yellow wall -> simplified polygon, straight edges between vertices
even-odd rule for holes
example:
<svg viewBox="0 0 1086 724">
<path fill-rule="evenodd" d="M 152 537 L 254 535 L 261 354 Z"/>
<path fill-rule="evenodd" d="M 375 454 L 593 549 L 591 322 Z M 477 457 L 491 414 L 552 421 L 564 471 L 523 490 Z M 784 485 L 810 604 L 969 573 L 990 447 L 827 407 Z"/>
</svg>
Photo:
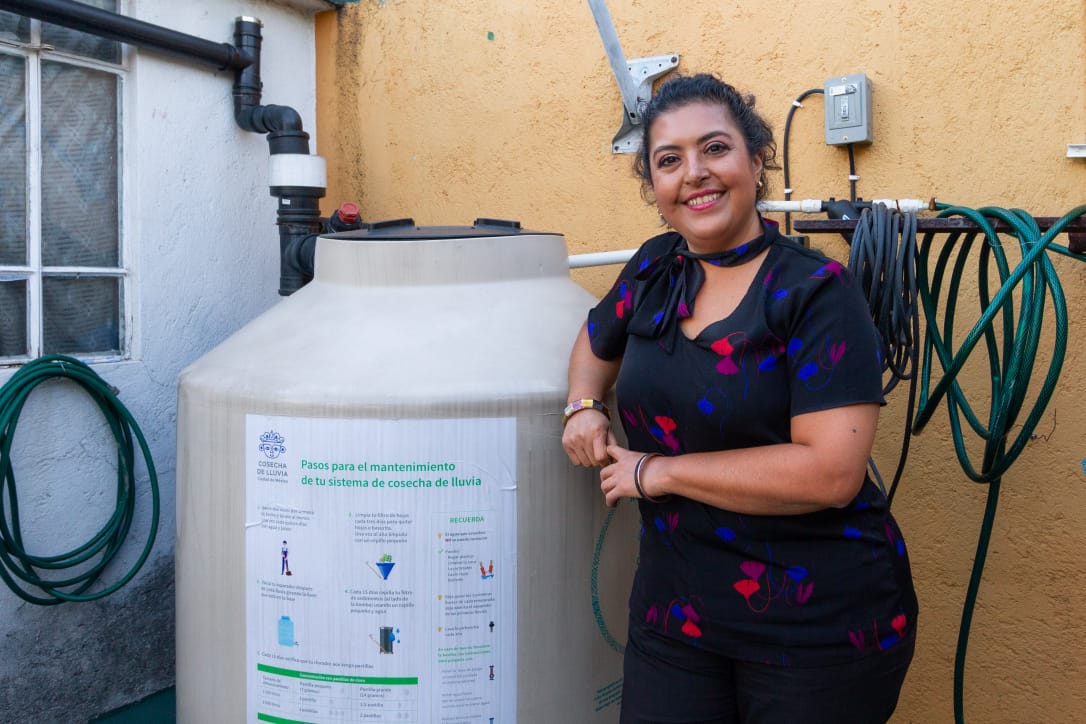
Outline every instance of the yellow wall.
<svg viewBox="0 0 1086 724">
<path fill-rule="evenodd" d="M 329 165 L 328 213 L 342 200 L 356 200 L 367 220 L 412 216 L 418 224 L 467 225 L 480 216 L 518 219 L 528 228 L 564 233 L 571 253 L 631 248 L 658 230 L 656 213 L 641 201 L 627 155 L 611 155 L 610 143 L 620 120 L 621 102 L 587 3 L 580 0 L 365 0 L 318 17 L 318 138 Z M 832 75 L 864 71 L 873 82 L 875 143 L 856 152 L 861 197 L 932 197 L 965 205 L 1021 207 L 1038 216 L 1059 216 L 1086 199 L 1086 160 L 1066 159 L 1066 144 L 1086 142 L 1086 6 L 1079 0 L 1003 4 L 987 0 L 788 3 L 642 0 L 608 0 L 627 57 L 680 53 L 682 71 L 711 70 L 758 97 L 758 106 L 781 134 L 792 99 Z M 965 707 L 968 722 L 1065 722 L 1086 720 L 1086 459 L 1085 360 L 1086 263 L 1056 257 L 1072 318 L 1065 371 L 1034 440 L 1006 477 L 969 646 Z M 943 409 L 928 429 L 914 440 L 909 465 L 894 507 L 909 543 L 922 608 L 918 651 L 895 722 L 951 722 L 954 647 L 987 488 L 967 481 L 954 456 Z M 796 198 L 848 197 L 846 152 L 823 144 L 822 98 L 814 96 L 794 115 L 790 166 Z M 875 457 L 888 475 L 895 465 L 906 394 L 900 387 L 883 416 Z M 595 293 L 603 293 L 616 268 L 575 271 L 574 278 Z M 987 376 L 982 368 L 966 380 L 975 404 L 986 414 Z M 812 242 L 840 259 L 848 250 L 839 237 L 817 236 Z M 772 198 L 782 198 L 780 172 L 771 178 Z"/>
</svg>

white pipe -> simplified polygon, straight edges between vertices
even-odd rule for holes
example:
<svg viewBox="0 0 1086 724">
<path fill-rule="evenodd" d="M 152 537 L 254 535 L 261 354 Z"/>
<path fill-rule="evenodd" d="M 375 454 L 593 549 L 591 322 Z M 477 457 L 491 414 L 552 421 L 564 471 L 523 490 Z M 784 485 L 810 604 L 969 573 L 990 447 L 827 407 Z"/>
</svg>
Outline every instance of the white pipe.
<svg viewBox="0 0 1086 724">
<path fill-rule="evenodd" d="M 636 249 L 624 250 L 573 255 L 569 255 L 569 268 L 582 268 L 586 267 L 625 263 L 636 253 Z"/>
<path fill-rule="evenodd" d="M 626 263 L 636 252 L 636 248 L 616 251 L 570 255 L 568 261 L 570 269 Z M 805 199 L 807 200 L 788 201 L 765 200 L 757 203 L 757 207 L 760 212 L 785 212 L 818 213 L 823 211 L 823 201 L 816 199 Z M 917 199 L 875 199 L 871 203 L 879 203 L 902 212 L 917 212 L 931 209 L 930 202 Z"/>
<path fill-rule="evenodd" d="M 784 212 L 817 213 L 824 211 L 823 202 L 818 199 L 807 199 L 803 200 L 769 200 L 758 202 L 757 207 L 761 212 Z M 917 212 L 930 209 L 930 202 L 919 199 L 876 199 L 871 203 L 881 203 L 889 208 L 904 212 L 912 211 Z"/>
<path fill-rule="evenodd" d="M 269 187 L 306 187 L 327 188 L 326 159 L 318 155 L 298 154 L 271 154 L 269 158 L 268 169 Z"/>
<path fill-rule="evenodd" d="M 879 203 L 883 204 L 889 208 L 905 213 L 912 212 L 918 212 L 928 210 L 933 210 L 932 202 L 919 199 L 875 199 L 872 203 Z"/>
<path fill-rule="evenodd" d="M 822 211 L 822 201 L 817 199 L 807 199 L 805 200 L 766 200 L 758 202 L 757 207 L 760 212 L 789 212 L 818 213 Z"/>
</svg>

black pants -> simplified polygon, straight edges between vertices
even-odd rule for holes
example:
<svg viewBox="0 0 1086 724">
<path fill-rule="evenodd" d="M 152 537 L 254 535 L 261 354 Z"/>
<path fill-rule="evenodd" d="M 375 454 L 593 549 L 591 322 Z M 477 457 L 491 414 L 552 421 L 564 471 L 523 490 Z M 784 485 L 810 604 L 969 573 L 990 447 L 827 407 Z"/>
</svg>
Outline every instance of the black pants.
<svg viewBox="0 0 1086 724">
<path fill-rule="evenodd" d="M 849 663 L 810 668 L 778 666 L 732 660 L 662 636 L 653 631 L 632 626 L 625 653 L 621 724 L 884 724 L 893 712 L 914 651 L 914 636 L 886 650 Z"/>
</svg>

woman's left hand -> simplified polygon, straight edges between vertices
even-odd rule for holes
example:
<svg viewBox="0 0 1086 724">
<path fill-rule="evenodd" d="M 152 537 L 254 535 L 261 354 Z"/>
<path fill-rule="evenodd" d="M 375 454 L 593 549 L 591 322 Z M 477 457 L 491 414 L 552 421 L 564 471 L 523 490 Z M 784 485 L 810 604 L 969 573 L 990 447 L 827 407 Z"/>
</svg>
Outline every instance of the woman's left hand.
<svg viewBox="0 0 1086 724">
<path fill-rule="evenodd" d="M 635 467 L 638 461 L 645 453 L 631 451 L 617 444 L 607 446 L 607 453 L 614 462 L 601 470 L 601 489 L 605 496 L 605 502 L 608 507 L 615 507 L 622 497 L 639 498 L 634 482 L 633 475 Z M 641 474 L 641 482 L 643 487 L 645 482 L 645 467 L 643 463 Z"/>
</svg>

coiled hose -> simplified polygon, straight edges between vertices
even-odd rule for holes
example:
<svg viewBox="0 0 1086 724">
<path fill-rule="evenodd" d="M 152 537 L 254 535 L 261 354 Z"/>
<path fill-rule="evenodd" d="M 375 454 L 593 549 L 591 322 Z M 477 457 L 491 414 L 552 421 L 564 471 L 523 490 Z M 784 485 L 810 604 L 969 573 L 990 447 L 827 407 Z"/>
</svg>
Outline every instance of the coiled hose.
<svg viewBox="0 0 1086 724">
<path fill-rule="evenodd" d="M 920 432 L 945 397 L 958 462 L 972 481 L 988 484 L 987 500 L 961 620 L 955 662 L 954 721 L 964 723 L 963 684 L 968 637 L 994 520 L 1002 478 L 1030 440 L 1055 388 L 1066 352 L 1067 312 L 1065 297 L 1048 251 L 1082 260 L 1086 258 L 1054 242 L 1072 221 L 1086 214 L 1086 204 L 1067 213 L 1042 234 L 1035 220 L 1023 210 L 988 207 L 979 209 L 940 205 L 940 218 L 959 216 L 972 221 L 980 230 L 950 234 L 936 255 L 930 278 L 928 269 L 933 253 L 933 234 L 926 233 L 919 251 L 918 276 L 921 302 L 927 319 L 918 411 L 912 430 Z M 986 424 L 980 421 L 956 378 L 981 340 L 986 346 L 991 382 L 991 400 Z M 977 268 L 981 315 L 959 344 L 955 344 L 955 318 L 960 287 L 968 256 L 979 236 L 987 243 L 979 245 Z M 1026 408 L 1026 397 L 1035 368 L 1046 299 L 1050 299 L 1054 317 L 1054 341 L 1044 378 L 1031 407 Z M 1002 243 L 991 220 L 1006 222 L 1021 251 L 1021 261 L 1011 270 Z M 962 417 L 985 444 L 979 466 L 974 464 L 963 442 Z M 1001 287 L 992 296 L 988 277 L 993 264 Z M 932 366 L 937 359 L 943 374 L 932 388 Z M 941 306 L 942 325 L 935 324 Z M 1013 294 L 1018 291 L 1017 311 Z M 998 321 L 1002 340 L 995 330 Z"/>
<path fill-rule="evenodd" d="M 1067 343 L 1067 310 L 1062 288 L 1048 252 L 1086 260 L 1055 241 L 1073 221 L 1086 214 L 1086 204 L 1067 213 L 1042 234 L 1036 221 L 1025 211 L 990 207 L 976 209 L 940 204 L 939 218 L 960 217 L 971 221 L 978 229 L 951 233 L 935 251 L 934 232 L 926 232 L 915 259 L 911 258 L 908 223 L 884 208 L 864 212 L 853 239 L 856 266 L 852 273 L 865 284 L 872 312 L 884 341 L 884 364 L 906 380 L 916 371 L 917 349 L 907 347 L 918 338 L 914 300 L 919 299 L 926 320 L 923 359 L 919 372 L 919 400 L 911 430 L 919 434 L 945 398 L 957 460 L 971 481 L 988 484 L 988 494 L 961 619 L 954 669 L 954 710 L 956 723 L 964 723 L 963 687 L 968 638 L 992 530 L 1002 478 L 1030 440 L 1050 400 L 1062 368 Z M 988 419 L 982 423 L 956 377 L 982 340 L 987 354 L 991 383 Z M 961 288 L 970 252 L 976 248 L 980 317 L 957 343 L 956 319 Z M 1034 373 L 1045 308 L 1049 300 L 1053 311 L 1054 341 L 1043 381 L 1031 405 L 1027 407 L 1027 396 Z M 1021 260 L 1012 270 L 1002 240 L 995 230 L 995 220 L 1004 222 L 1019 245 Z M 978 466 L 969 455 L 964 441 L 963 420 L 985 444 Z M 989 281 L 992 270 L 998 275 L 999 287 L 992 295 Z M 943 370 L 932 385 L 935 362 Z M 909 413 L 911 418 L 914 397 L 910 392 Z"/>
<path fill-rule="evenodd" d="M 901 213 L 889 210 L 884 204 L 876 203 L 863 210 L 851 238 L 848 267 L 861 285 L 881 343 L 880 351 L 884 375 L 883 395 L 887 396 L 902 380 L 910 383 L 901 450 L 893 480 L 886 494 L 891 505 L 905 467 L 911 440 L 910 427 L 915 407 L 919 358 L 919 312 L 916 273 L 916 245 L 917 217 L 915 213 Z M 872 469 L 881 486 L 881 476 L 872 461 Z"/>
<path fill-rule="evenodd" d="M 91 601 L 110 595 L 132 579 L 146 560 L 152 548 L 157 531 L 160 505 L 157 476 L 146 440 L 132 416 L 106 382 L 84 363 L 64 355 L 52 355 L 37 359 L 23 366 L 0 390 L 0 546 L 0 577 L 22 600 L 41 605 L 53 605 L 67 601 Z M 115 510 L 107 522 L 85 543 L 65 553 L 52 556 L 33 555 L 24 549 L 17 493 L 11 458 L 11 449 L 19 417 L 25 402 L 38 385 L 57 378 L 79 385 L 94 401 L 102 413 L 117 443 L 117 469 Z M 88 593 L 120 550 L 132 527 L 136 498 L 136 471 L 135 444 L 139 444 L 149 477 L 152 510 L 149 531 L 138 560 L 119 580 L 97 591 Z"/>
</svg>

